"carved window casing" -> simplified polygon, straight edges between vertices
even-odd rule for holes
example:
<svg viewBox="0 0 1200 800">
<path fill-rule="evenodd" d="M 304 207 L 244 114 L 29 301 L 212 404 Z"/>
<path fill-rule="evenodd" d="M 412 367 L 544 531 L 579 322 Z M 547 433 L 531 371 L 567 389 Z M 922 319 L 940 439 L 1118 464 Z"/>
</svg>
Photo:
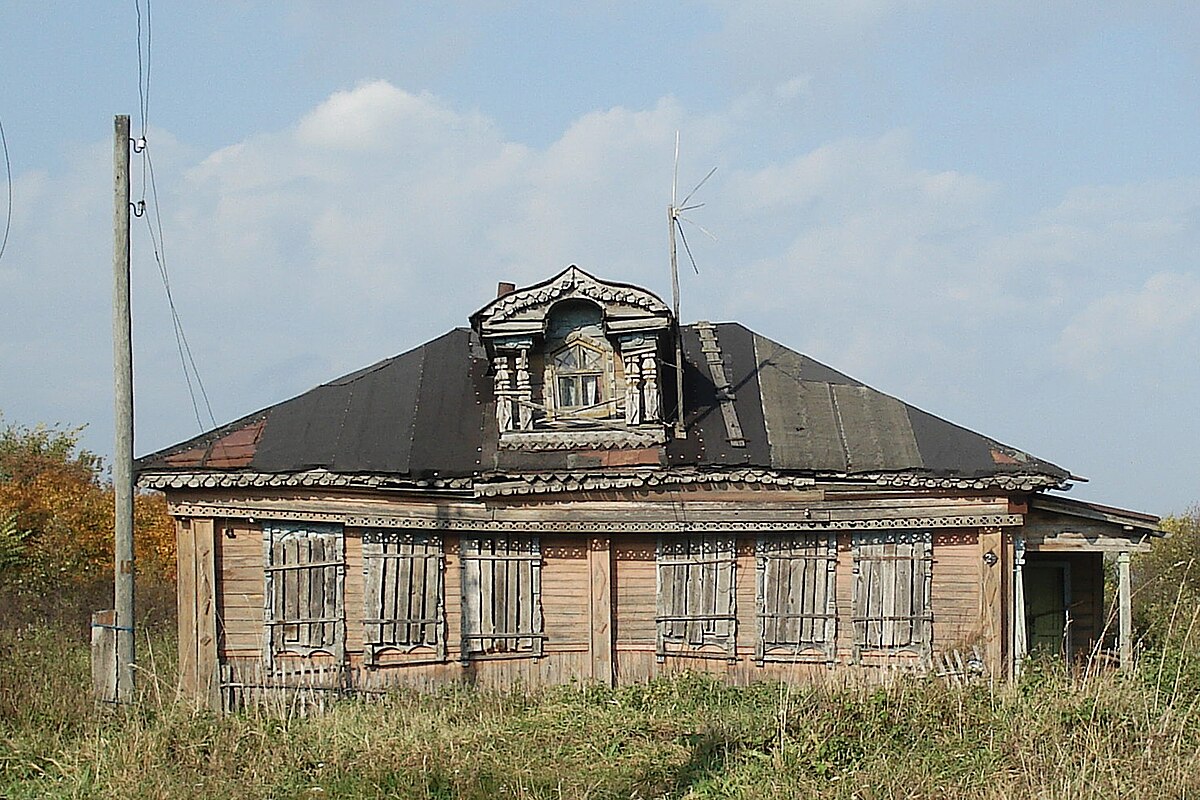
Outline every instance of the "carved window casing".
<svg viewBox="0 0 1200 800">
<path fill-rule="evenodd" d="M 657 657 L 663 661 L 668 655 L 731 659 L 736 656 L 737 619 L 736 614 L 736 538 L 731 535 L 684 534 L 661 537 L 657 550 Z"/>
<path fill-rule="evenodd" d="M 474 658 L 492 656 L 504 657 L 525 656 L 539 657 L 542 653 L 544 628 L 541 604 L 541 550 L 538 536 L 499 535 L 495 536 L 464 536 L 460 543 L 462 603 L 461 634 L 461 656 L 464 661 Z"/>
<path fill-rule="evenodd" d="M 931 603 L 932 557 L 931 533 L 926 531 L 855 532 L 853 542 L 854 568 L 854 603 L 853 618 L 856 656 L 866 652 L 894 653 L 904 651 L 913 652 L 927 660 L 931 656 L 932 634 L 932 607 Z"/>
<path fill-rule="evenodd" d="M 549 282 L 503 295 L 472 317 L 487 350 L 494 382 L 495 414 L 500 449 L 646 448 L 666 442 L 659 351 L 670 331 L 670 311 L 660 300 L 642 289 L 599 281 L 573 266 Z"/>
<path fill-rule="evenodd" d="M 381 529 L 365 529 L 362 534 L 364 593 L 364 644 L 368 663 L 375 663 L 380 654 L 390 650 L 408 654 L 421 653 L 439 660 L 445 657 L 444 560 L 442 537 L 437 534 Z"/>
<path fill-rule="evenodd" d="M 319 652 L 329 654 L 341 662 L 345 651 L 345 623 L 343 598 L 345 571 L 344 529 L 340 524 L 276 521 L 263 522 L 265 567 L 264 618 L 266 629 L 264 658 L 269 665 L 281 654 L 307 656 Z"/>
<path fill-rule="evenodd" d="M 837 623 L 836 590 L 837 548 L 836 534 L 829 532 L 787 534 L 762 534 L 757 545 L 757 588 L 760 630 L 755 652 L 758 662 L 795 660 L 816 655 L 832 662 L 835 655 Z"/>
</svg>

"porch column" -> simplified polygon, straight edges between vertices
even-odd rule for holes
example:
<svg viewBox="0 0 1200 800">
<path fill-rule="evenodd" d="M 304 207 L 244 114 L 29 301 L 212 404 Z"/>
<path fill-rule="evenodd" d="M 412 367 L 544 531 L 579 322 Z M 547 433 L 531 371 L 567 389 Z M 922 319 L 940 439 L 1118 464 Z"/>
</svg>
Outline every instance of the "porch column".
<svg viewBox="0 0 1200 800">
<path fill-rule="evenodd" d="M 1132 621 L 1131 596 L 1131 580 L 1130 569 L 1131 555 L 1129 551 L 1120 551 L 1118 555 L 1118 596 L 1119 618 L 1119 646 L 1120 664 L 1122 668 L 1131 668 L 1133 663 Z"/>
<path fill-rule="evenodd" d="M 1028 651 L 1028 645 L 1026 625 L 1023 568 L 1025 561 L 1025 535 L 1017 534 L 1014 538 L 1012 633 L 1013 637 L 1011 654 L 1013 678 L 1019 677 L 1023 661 Z"/>
</svg>

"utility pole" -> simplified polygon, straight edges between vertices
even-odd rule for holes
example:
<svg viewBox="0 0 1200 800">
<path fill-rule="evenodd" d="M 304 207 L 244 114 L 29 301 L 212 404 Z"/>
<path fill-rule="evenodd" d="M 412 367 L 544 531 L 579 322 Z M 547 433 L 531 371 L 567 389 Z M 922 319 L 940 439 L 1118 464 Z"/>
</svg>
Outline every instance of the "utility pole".
<svg viewBox="0 0 1200 800">
<path fill-rule="evenodd" d="M 114 120 L 114 235 L 113 350 L 115 402 L 114 410 L 115 438 L 113 477 L 115 503 L 114 592 L 116 647 L 116 698 L 118 703 L 129 703 L 133 701 L 135 651 L 134 620 L 133 479 L 133 400 L 130 289 L 130 120 L 128 115 L 117 115 Z"/>
</svg>

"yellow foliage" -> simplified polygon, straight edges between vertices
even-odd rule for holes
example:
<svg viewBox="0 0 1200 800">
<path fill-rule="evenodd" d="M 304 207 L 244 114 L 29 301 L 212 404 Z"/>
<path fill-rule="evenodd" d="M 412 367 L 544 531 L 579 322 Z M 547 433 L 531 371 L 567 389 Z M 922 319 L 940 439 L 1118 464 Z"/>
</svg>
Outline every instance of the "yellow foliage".
<svg viewBox="0 0 1200 800">
<path fill-rule="evenodd" d="M 89 582 L 112 572 L 113 564 L 114 493 L 110 482 L 104 476 L 101 458 L 78 447 L 78 429 L 38 426 L 33 428 L 11 425 L 0 428 L 0 523 L 10 523 L 19 546 L 3 578 L 7 581 L 29 589 L 46 589 L 63 582 Z M 174 527 L 161 494 L 141 494 L 135 498 L 135 557 L 139 572 L 170 579 L 174 577 Z"/>
</svg>

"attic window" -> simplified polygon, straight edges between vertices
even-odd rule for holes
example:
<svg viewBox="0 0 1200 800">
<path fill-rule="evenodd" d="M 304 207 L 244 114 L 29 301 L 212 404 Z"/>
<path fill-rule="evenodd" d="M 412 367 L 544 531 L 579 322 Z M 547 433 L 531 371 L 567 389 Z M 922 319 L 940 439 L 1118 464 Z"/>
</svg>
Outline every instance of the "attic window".
<svg viewBox="0 0 1200 800">
<path fill-rule="evenodd" d="M 603 413 L 609 399 L 605 377 L 607 359 L 603 349 L 580 335 L 572 338 L 567 346 L 552 354 L 551 360 L 554 382 L 554 405 L 557 410 L 568 410 L 594 414 Z"/>
</svg>

